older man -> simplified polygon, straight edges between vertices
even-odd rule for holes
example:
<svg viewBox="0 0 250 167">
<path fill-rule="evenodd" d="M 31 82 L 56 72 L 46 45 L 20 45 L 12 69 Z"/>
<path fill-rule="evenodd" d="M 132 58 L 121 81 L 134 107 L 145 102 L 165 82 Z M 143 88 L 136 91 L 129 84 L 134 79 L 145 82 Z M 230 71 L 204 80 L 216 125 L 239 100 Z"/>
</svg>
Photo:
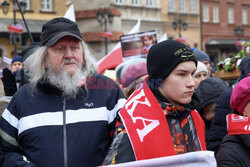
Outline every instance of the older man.
<svg viewBox="0 0 250 167">
<path fill-rule="evenodd" d="M 115 126 L 117 115 L 117 111 L 124 105 L 125 101 L 121 91 L 118 87 L 112 80 L 105 77 L 94 72 L 93 67 L 88 59 L 90 53 L 82 39 L 82 37 L 77 25 L 73 22 L 64 18 L 56 18 L 49 21 L 43 25 L 41 36 L 41 42 L 43 46 L 35 51 L 25 62 L 25 69 L 29 78 L 29 84 L 25 85 L 15 94 L 0 120 L 1 134 L 5 157 L 3 164 L 6 167 L 20 166 L 59 167 L 71 167 L 94 166 L 101 165 L 106 154 L 112 139 L 110 135 Z"/>
</svg>

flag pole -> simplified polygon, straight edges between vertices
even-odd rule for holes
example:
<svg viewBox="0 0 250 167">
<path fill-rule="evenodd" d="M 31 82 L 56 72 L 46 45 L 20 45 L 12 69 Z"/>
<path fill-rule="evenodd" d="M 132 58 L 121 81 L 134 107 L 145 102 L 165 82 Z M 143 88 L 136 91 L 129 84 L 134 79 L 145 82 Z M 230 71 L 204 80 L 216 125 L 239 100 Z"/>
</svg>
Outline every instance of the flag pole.
<svg viewBox="0 0 250 167">
<path fill-rule="evenodd" d="M 18 0 L 15 0 L 18 6 L 20 12 L 25 26 L 28 34 L 31 41 L 32 42 L 34 42 L 33 38 L 30 32 L 25 19 L 23 13 L 23 11 L 22 11 L 19 3 Z"/>
</svg>

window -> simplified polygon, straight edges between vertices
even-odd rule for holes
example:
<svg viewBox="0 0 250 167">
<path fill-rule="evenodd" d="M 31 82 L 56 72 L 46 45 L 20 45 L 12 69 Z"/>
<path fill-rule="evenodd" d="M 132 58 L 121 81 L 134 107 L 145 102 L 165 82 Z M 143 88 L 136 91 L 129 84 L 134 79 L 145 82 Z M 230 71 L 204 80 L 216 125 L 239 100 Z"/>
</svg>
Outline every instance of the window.
<svg viewBox="0 0 250 167">
<path fill-rule="evenodd" d="M 247 11 L 248 10 L 244 9 L 242 11 L 242 23 L 243 25 L 247 25 L 248 23 Z"/>
<path fill-rule="evenodd" d="M 123 2 L 123 0 L 116 0 L 117 5 L 118 4 L 122 4 Z"/>
<path fill-rule="evenodd" d="M 203 22 L 209 22 L 209 9 L 207 5 L 204 5 L 203 8 Z"/>
<path fill-rule="evenodd" d="M 44 11 L 49 12 L 53 10 L 52 7 L 52 0 L 43 0 L 41 1 L 42 5 L 41 3 L 42 9 L 40 10 Z"/>
<path fill-rule="evenodd" d="M 26 3 L 26 8 L 25 9 L 26 11 L 30 10 L 30 0 L 18 0 L 19 3 L 23 1 L 24 2 Z"/>
<path fill-rule="evenodd" d="M 138 0 L 132 0 L 132 5 L 138 5 Z"/>
<path fill-rule="evenodd" d="M 219 21 L 219 11 L 217 10 L 219 10 L 217 6 L 214 6 L 213 9 L 213 23 L 218 23 Z"/>
<path fill-rule="evenodd" d="M 228 23 L 230 24 L 234 24 L 234 12 L 233 8 L 228 8 Z"/>
<path fill-rule="evenodd" d="M 185 13 L 186 11 L 186 0 L 180 0 L 180 10 L 179 8 L 180 12 L 181 13 Z"/>
<path fill-rule="evenodd" d="M 147 6 L 153 6 L 153 0 L 147 0 L 146 2 Z"/>
<path fill-rule="evenodd" d="M 190 0 L 190 13 L 195 14 L 197 12 L 196 9 L 197 11 L 196 6 L 196 0 Z"/>
<path fill-rule="evenodd" d="M 174 12 L 175 10 L 175 1 L 173 0 L 168 0 L 168 11 L 170 12 Z"/>
</svg>

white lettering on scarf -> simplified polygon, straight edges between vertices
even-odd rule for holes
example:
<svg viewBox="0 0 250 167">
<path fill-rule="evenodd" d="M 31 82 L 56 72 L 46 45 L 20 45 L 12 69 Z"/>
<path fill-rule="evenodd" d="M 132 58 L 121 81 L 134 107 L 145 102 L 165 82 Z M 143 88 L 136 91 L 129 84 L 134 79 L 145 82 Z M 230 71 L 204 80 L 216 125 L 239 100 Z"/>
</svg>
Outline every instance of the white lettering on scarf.
<svg viewBox="0 0 250 167">
<path fill-rule="evenodd" d="M 244 128 L 245 131 L 250 131 L 250 125 L 246 125 Z"/>
<path fill-rule="evenodd" d="M 137 105 L 139 104 L 143 104 L 149 106 L 147 107 L 151 107 L 151 105 L 147 97 L 145 97 L 145 94 L 143 89 L 141 89 L 139 93 L 131 99 L 128 102 L 125 106 L 126 109 L 128 113 L 132 119 L 133 123 L 136 123 L 136 120 L 141 120 L 143 122 L 144 128 L 142 129 L 137 128 L 136 130 L 139 136 L 141 142 L 143 142 L 143 138 L 148 134 L 160 124 L 158 120 L 149 119 L 141 117 L 135 117 L 133 116 L 133 112 L 134 112 Z M 128 108 L 132 103 L 132 106 L 129 110 Z M 150 124 L 146 124 L 147 121 Z"/>
</svg>

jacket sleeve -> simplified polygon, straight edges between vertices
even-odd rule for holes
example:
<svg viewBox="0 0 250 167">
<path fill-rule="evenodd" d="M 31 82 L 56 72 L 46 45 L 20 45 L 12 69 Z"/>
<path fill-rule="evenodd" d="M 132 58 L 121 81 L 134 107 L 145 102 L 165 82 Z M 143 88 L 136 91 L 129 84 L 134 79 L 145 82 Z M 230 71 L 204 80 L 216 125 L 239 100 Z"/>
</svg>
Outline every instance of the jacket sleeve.
<svg viewBox="0 0 250 167">
<path fill-rule="evenodd" d="M 216 155 L 217 167 L 240 167 L 242 166 L 240 162 L 235 157 L 235 156 L 239 156 L 240 155 L 236 155 L 232 154 L 232 151 L 226 147 L 221 147 L 219 151 L 218 151 Z"/>
<path fill-rule="evenodd" d="M 123 128 L 125 127 L 121 127 L 119 131 L 120 131 L 114 139 L 110 147 L 107 155 L 103 163 L 103 165 L 112 165 L 117 164 L 134 161 L 136 160 L 132 147 L 125 129 Z"/>
<path fill-rule="evenodd" d="M 106 82 L 113 82 L 114 86 L 114 89 L 111 90 L 111 93 L 108 99 L 107 103 L 107 107 L 110 112 L 109 111 L 109 116 L 108 127 L 111 135 L 111 137 L 113 133 L 117 126 L 117 120 L 119 119 L 118 114 L 119 110 L 125 105 L 126 101 L 126 99 L 124 97 L 123 93 L 119 88 L 119 86 L 110 79 Z"/>
<path fill-rule="evenodd" d="M 18 121 L 17 117 L 13 114 L 15 110 L 14 109 L 16 108 L 14 104 L 16 100 L 12 99 L 9 105 L 4 111 L 4 112 L 0 118 L 0 128 L 1 142 L 4 154 L 3 167 L 38 167 L 34 163 L 30 162 L 28 158 L 26 157 L 21 145 L 18 139 Z"/>
</svg>

